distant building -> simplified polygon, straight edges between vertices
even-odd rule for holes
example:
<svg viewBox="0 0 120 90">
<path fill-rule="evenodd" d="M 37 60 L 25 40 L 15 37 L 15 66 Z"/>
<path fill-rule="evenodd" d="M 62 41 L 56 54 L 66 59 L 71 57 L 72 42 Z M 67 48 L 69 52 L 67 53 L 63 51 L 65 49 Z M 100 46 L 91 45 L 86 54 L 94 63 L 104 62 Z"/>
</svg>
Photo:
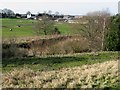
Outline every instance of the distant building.
<svg viewBox="0 0 120 90">
<path fill-rule="evenodd" d="M 25 14 L 27 14 L 27 18 L 28 20 L 31 16 L 31 12 L 29 11 Z"/>
<path fill-rule="evenodd" d="M 69 20 L 67 19 L 69 19 L 69 16 L 68 15 L 64 15 L 63 19 Z"/>
<path fill-rule="evenodd" d="M 31 12 L 28 11 L 26 17 L 27 15 L 27 19 L 37 19 L 36 15 L 31 13 Z"/>
<path fill-rule="evenodd" d="M 21 18 L 21 14 L 16 13 L 16 18 Z"/>
<path fill-rule="evenodd" d="M 48 19 L 53 20 L 54 16 L 53 18 L 53 15 L 42 13 L 38 13 L 40 14 L 36 15 L 36 19 L 38 20 L 42 20 L 44 18 L 42 17 L 50 18 Z"/>
<path fill-rule="evenodd" d="M 21 18 L 27 18 L 27 15 L 25 14 L 21 14 Z"/>
<path fill-rule="evenodd" d="M 31 14 L 31 17 L 28 19 L 37 19 L 37 18 L 35 14 Z"/>
<path fill-rule="evenodd" d="M 83 18 L 83 16 L 81 15 L 75 15 L 75 17 L 73 18 L 78 19 Z"/>
<path fill-rule="evenodd" d="M 31 18 L 31 14 L 27 14 L 27 19 L 30 19 Z"/>
<path fill-rule="evenodd" d="M 65 15 L 64 14 L 63 19 L 70 20 L 71 20 L 75 17 L 70 15 Z"/>
<path fill-rule="evenodd" d="M 31 18 L 31 14 L 27 14 L 27 19 L 30 19 Z"/>
</svg>

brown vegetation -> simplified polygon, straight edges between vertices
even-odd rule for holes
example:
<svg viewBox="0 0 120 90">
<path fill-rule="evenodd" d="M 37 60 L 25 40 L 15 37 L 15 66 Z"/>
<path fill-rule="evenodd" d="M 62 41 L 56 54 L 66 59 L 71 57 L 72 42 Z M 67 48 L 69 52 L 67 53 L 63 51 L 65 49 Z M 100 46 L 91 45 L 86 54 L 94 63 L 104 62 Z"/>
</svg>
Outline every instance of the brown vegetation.
<svg viewBox="0 0 120 90">
<path fill-rule="evenodd" d="M 76 36 L 58 36 L 51 38 L 43 39 L 39 39 L 32 41 L 32 40 L 28 42 L 22 42 L 22 41 L 18 43 L 17 39 L 12 39 L 8 41 L 10 42 L 3 41 L 3 59 L 5 55 L 5 57 L 10 57 L 8 56 L 14 57 L 16 55 L 17 56 L 19 56 L 15 54 L 19 53 L 17 54 L 24 56 L 26 56 L 27 53 L 27 56 L 34 56 L 47 55 L 62 54 L 77 53 L 92 51 L 89 48 L 89 43 L 87 39 L 83 37 L 75 35 Z M 14 55 L 10 55 L 12 54 L 14 53 Z M 24 54 L 19 54 L 22 53 Z"/>
<path fill-rule="evenodd" d="M 108 62 L 94 64 L 92 65 L 84 65 L 80 67 L 67 68 L 59 69 L 61 70 L 47 71 L 35 72 L 32 70 L 27 68 L 21 69 L 19 70 L 15 69 L 12 71 L 3 75 L 3 82 L 2 84 L 4 88 L 8 87 L 21 88 L 41 88 L 103 88 L 112 87 L 118 83 L 118 61 L 106 61 Z"/>
</svg>

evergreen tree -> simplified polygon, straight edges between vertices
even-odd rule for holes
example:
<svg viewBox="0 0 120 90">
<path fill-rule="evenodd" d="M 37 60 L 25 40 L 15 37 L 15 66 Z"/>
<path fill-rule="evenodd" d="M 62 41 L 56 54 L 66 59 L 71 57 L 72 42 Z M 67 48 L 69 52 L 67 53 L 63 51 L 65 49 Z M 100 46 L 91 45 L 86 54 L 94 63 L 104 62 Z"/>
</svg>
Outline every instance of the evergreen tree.
<svg viewBox="0 0 120 90">
<path fill-rule="evenodd" d="M 117 15 L 112 17 L 111 20 L 111 22 L 109 30 L 107 34 L 106 43 L 106 49 L 110 51 L 120 51 L 120 16 L 118 13 Z"/>
</svg>

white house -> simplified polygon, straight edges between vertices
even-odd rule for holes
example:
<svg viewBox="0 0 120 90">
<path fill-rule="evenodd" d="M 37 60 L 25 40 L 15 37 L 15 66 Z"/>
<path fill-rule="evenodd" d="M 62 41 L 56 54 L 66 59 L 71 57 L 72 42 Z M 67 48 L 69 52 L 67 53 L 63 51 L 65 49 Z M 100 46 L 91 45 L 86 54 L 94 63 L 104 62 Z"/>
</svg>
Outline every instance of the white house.
<svg viewBox="0 0 120 90">
<path fill-rule="evenodd" d="M 63 19 L 69 20 L 67 19 L 69 19 L 69 16 L 68 15 L 64 15 Z"/>
<path fill-rule="evenodd" d="M 27 14 L 27 19 L 31 18 L 31 14 Z"/>
<path fill-rule="evenodd" d="M 31 18 L 31 12 L 29 10 L 27 13 L 27 19 Z"/>
<path fill-rule="evenodd" d="M 75 19 L 79 19 L 84 17 L 81 15 L 75 15 Z"/>
<path fill-rule="evenodd" d="M 32 14 L 30 14 L 32 13 L 28 11 L 27 14 L 27 19 L 36 19 L 36 15 Z"/>
</svg>

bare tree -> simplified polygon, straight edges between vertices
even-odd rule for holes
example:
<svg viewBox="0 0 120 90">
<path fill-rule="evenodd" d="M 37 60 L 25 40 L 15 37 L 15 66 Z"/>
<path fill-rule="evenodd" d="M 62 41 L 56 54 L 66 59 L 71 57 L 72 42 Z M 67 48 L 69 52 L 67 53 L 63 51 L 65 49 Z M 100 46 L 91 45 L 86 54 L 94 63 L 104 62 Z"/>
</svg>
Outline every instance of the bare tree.
<svg viewBox="0 0 120 90">
<path fill-rule="evenodd" d="M 95 11 L 97 12 L 88 13 L 86 17 L 87 24 L 86 22 L 86 24 L 81 24 L 81 26 L 85 27 L 81 29 L 84 36 L 88 38 L 86 39 L 89 39 L 90 45 L 91 48 L 97 50 L 104 50 L 104 42 L 105 34 L 108 28 L 107 28 L 109 24 L 110 15 L 108 11 Z"/>
<path fill-rule="evenodd" d="M 38 20 L 35 24 L 35 30 L 34 30 L 37 35 L 44 34 L 45 35 L 52 34 L 54 30 L 54 21 L 50 20 L 48 16 L 47 15 L 43 15 L 45 16 L 42 16 L 42 20 Z"/>
</svg>

